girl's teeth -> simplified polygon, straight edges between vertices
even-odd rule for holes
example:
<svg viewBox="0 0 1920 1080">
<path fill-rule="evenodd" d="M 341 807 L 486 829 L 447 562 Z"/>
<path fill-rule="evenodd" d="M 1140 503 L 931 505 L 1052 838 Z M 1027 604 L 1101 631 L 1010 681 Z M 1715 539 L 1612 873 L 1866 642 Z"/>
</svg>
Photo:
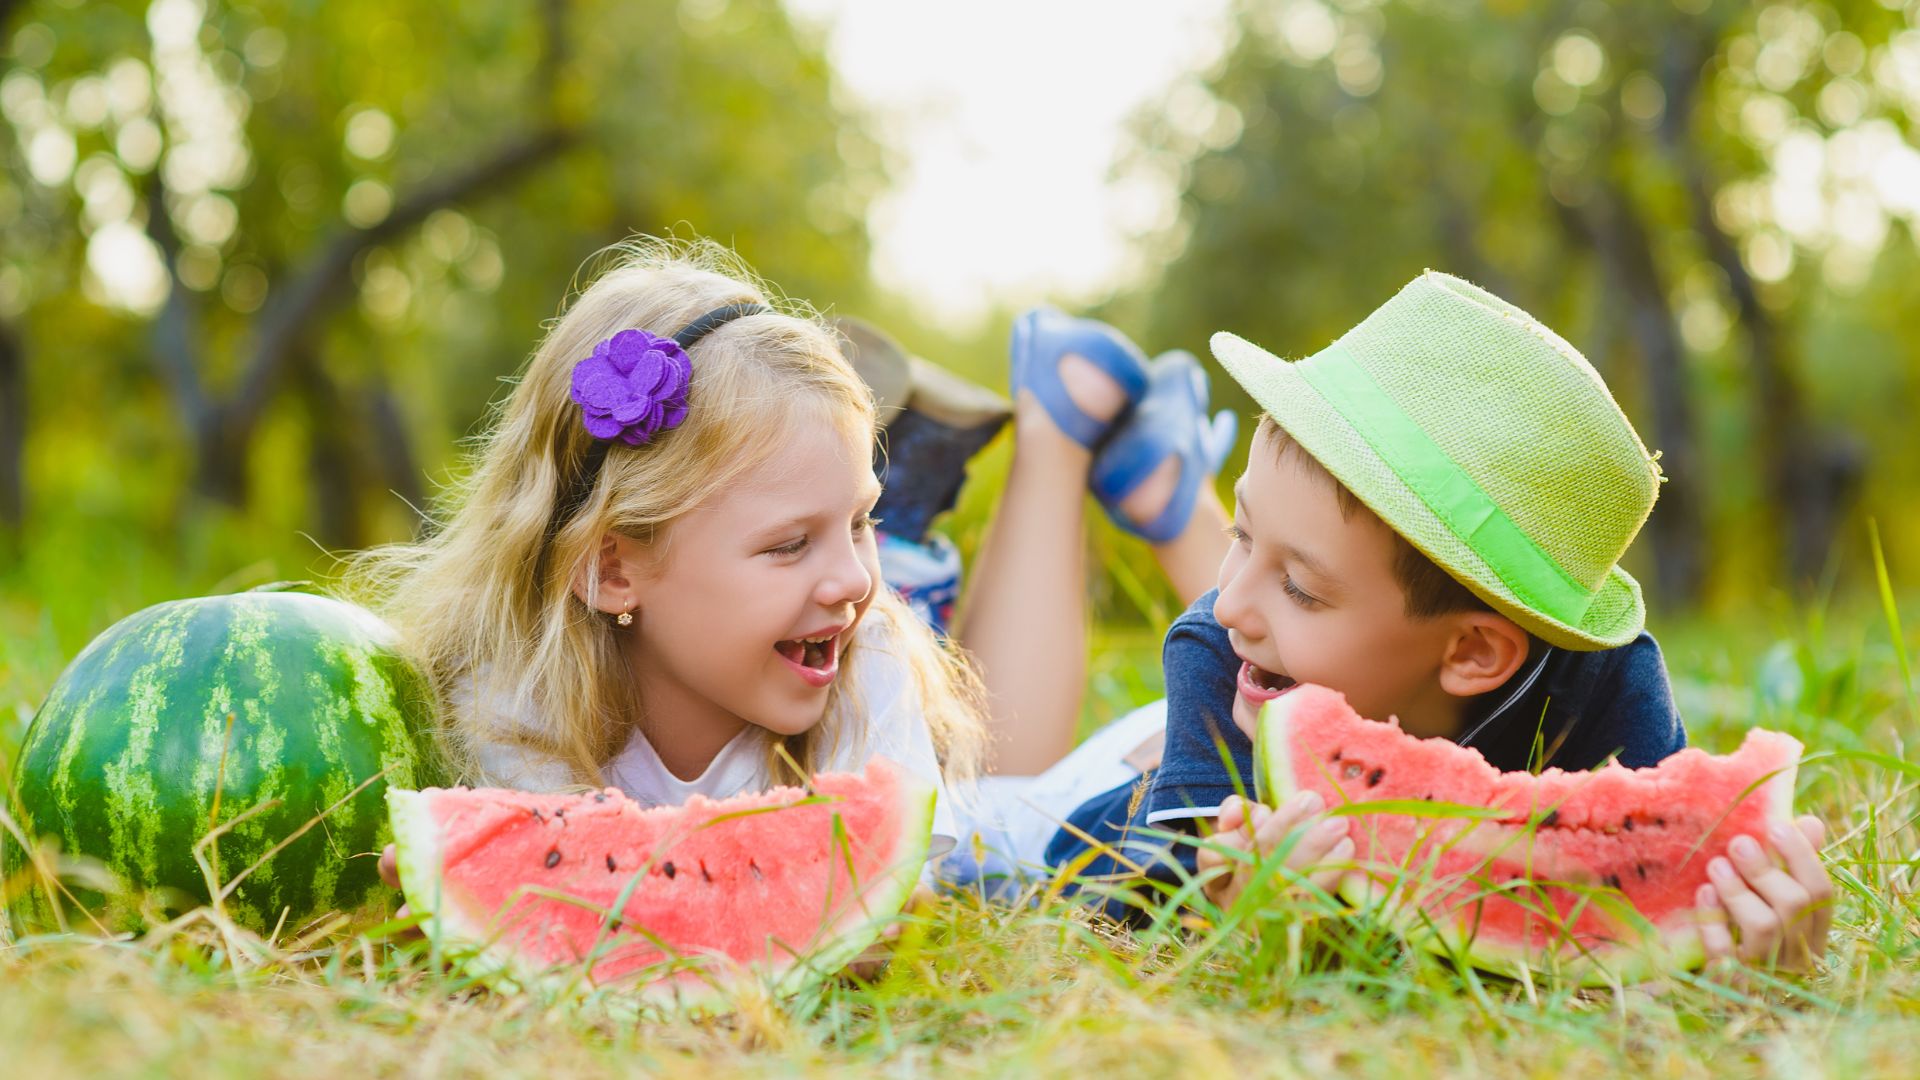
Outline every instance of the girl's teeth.
<svg viewBox="0 0 1920 1080">
<path fill-rule="evenodd" d="M 776 649 L 790 660 L 803 666 L 820 670 L 830 664 L 833 645 L 838 635 L 825 636 L 786 640 L 777 644 Z"/>
</svg>

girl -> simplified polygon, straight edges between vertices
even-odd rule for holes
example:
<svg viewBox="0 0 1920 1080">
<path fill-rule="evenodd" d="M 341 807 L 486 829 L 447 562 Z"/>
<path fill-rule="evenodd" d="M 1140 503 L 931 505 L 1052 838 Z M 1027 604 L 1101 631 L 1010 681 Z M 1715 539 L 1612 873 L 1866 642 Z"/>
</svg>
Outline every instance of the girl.
<svg viewBox="0 0 1920 1080">
<path fill-rule="evenodd" d="M 879 581 L 871 510 L 880 491 L 869 462 L 875 431 L 874 399 L 844 358 L 833 333 L 798 305 L 778 301 L 717 244 L 645 241 L 621 247 L 615 265 L 586 288 L 551 327 L 480 445 L 476 470 L 450 497 L 450 512 L 430 539 L 363 554 L 356 573 L 442 696 L 445 745 L 464 781 L 539 790 L 612 784 L 646 804 L 678 804 L 697 792 L 717 799 L 802 778 L 795 773 L 856 769 L 880 753 L 919 773 L 940 791 L 936 836 L 955 836 L 944 781 L 971 779 L 981 759 L 984 735 L 977 678 Z"/>
</svg>

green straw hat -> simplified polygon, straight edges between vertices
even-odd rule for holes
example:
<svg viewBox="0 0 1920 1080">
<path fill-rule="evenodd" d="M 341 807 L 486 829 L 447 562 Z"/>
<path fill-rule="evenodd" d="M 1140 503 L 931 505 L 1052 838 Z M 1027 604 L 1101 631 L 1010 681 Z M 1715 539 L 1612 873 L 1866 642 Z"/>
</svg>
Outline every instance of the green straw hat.
<svg viewBox="0 0 1920 1080">
<path fill-rule="evenodd" d="M 1332 345 L 1307 359 L 1290 363 L 1228 332 L 1211 337 L 1212 353 L 1278 425 L 1397 533 L 1520 627 L 1553 645 L 1584 651 L 1624 645 L 1640 633 L 1646 615 L 1639 585 L 1616 565 L 1653 509 L 1661 471 L 1596 372 L 1579 352 L 1524 311 L 1461 279 L 1428 270 Z"/>
</svg>

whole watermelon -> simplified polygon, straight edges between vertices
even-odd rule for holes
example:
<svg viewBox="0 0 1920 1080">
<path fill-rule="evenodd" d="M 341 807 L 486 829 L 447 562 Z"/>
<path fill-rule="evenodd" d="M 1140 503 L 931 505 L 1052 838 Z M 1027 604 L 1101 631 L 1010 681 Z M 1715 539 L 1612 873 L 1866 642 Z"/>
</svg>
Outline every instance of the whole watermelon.
<svg viewBox="0 0 1920 1080">
<path fill-rule="evenodd" d="M 425 679 L 395 651 L 394 631 L 362 607 L 284 586 L 269 586 L 252 592 L 163 603 L 129 616 L 97 637 L 61 675 L 27 732 L 12 778 L 24 832 L 104 865 L 118 885 L 103 890 L 96 876 L 74 892 L 114 930 L 138 925 L 142 897 L 167 909 L 210 899 L 193 847 L 212 829 L 272 800 L 275 804 L 237 824 L 217 840 L 217 879 L 228 882 L 316 817 L 326 817 L 251 872 L 224 901 L 229 916 L 258 930 L 298 926 L 318 913 L 353 910 L 380 893 L 375 856 L 388 840 L 385 788 L 421 788 L 445 781 L 432 738 L 433 703 Z M 53 913 L 44 888 L 16 889 L 10 912 L 21 929 L 51 926 Z M 24 853 L 7 841 L 8 878 L 19 883 Z"/>
</svg>

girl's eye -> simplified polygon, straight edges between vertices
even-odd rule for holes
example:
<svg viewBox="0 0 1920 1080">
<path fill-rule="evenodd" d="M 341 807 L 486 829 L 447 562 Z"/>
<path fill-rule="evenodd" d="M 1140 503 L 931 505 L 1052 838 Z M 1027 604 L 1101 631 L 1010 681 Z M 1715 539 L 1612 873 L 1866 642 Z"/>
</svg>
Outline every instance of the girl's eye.
<svg viewBox="0 0 1920 1080">
<path fill-rule="evenodd" d="M 1248 534 L 1236 524 L 1229 524 L 1225 531 L 1227 536 L 1235 543 L 1247 543 L 1250 539 Z"/>
<path fill-rule="evenodd" d="M 875 518 L 870 513 L 856 519 L 853 525 L 853 532 L 857 536 L 875 529 L 881 524 L 881 519 Z"/>
<path fill-rule="evenodd" d="M 804 550 L 809 542 L 807 538 L 803 537 L 788 544 L 768 549 L 767 554 L 786 556 L 796 555 Z"/>
<path fill-rule="evenodd" d="M 1283 579 L 1283 589 L 1299 606 L 1310 609 L 1319 606 L 1321 602 L 1315 597 L 1301 590 L 1290 576 Z"/>
</svg>

